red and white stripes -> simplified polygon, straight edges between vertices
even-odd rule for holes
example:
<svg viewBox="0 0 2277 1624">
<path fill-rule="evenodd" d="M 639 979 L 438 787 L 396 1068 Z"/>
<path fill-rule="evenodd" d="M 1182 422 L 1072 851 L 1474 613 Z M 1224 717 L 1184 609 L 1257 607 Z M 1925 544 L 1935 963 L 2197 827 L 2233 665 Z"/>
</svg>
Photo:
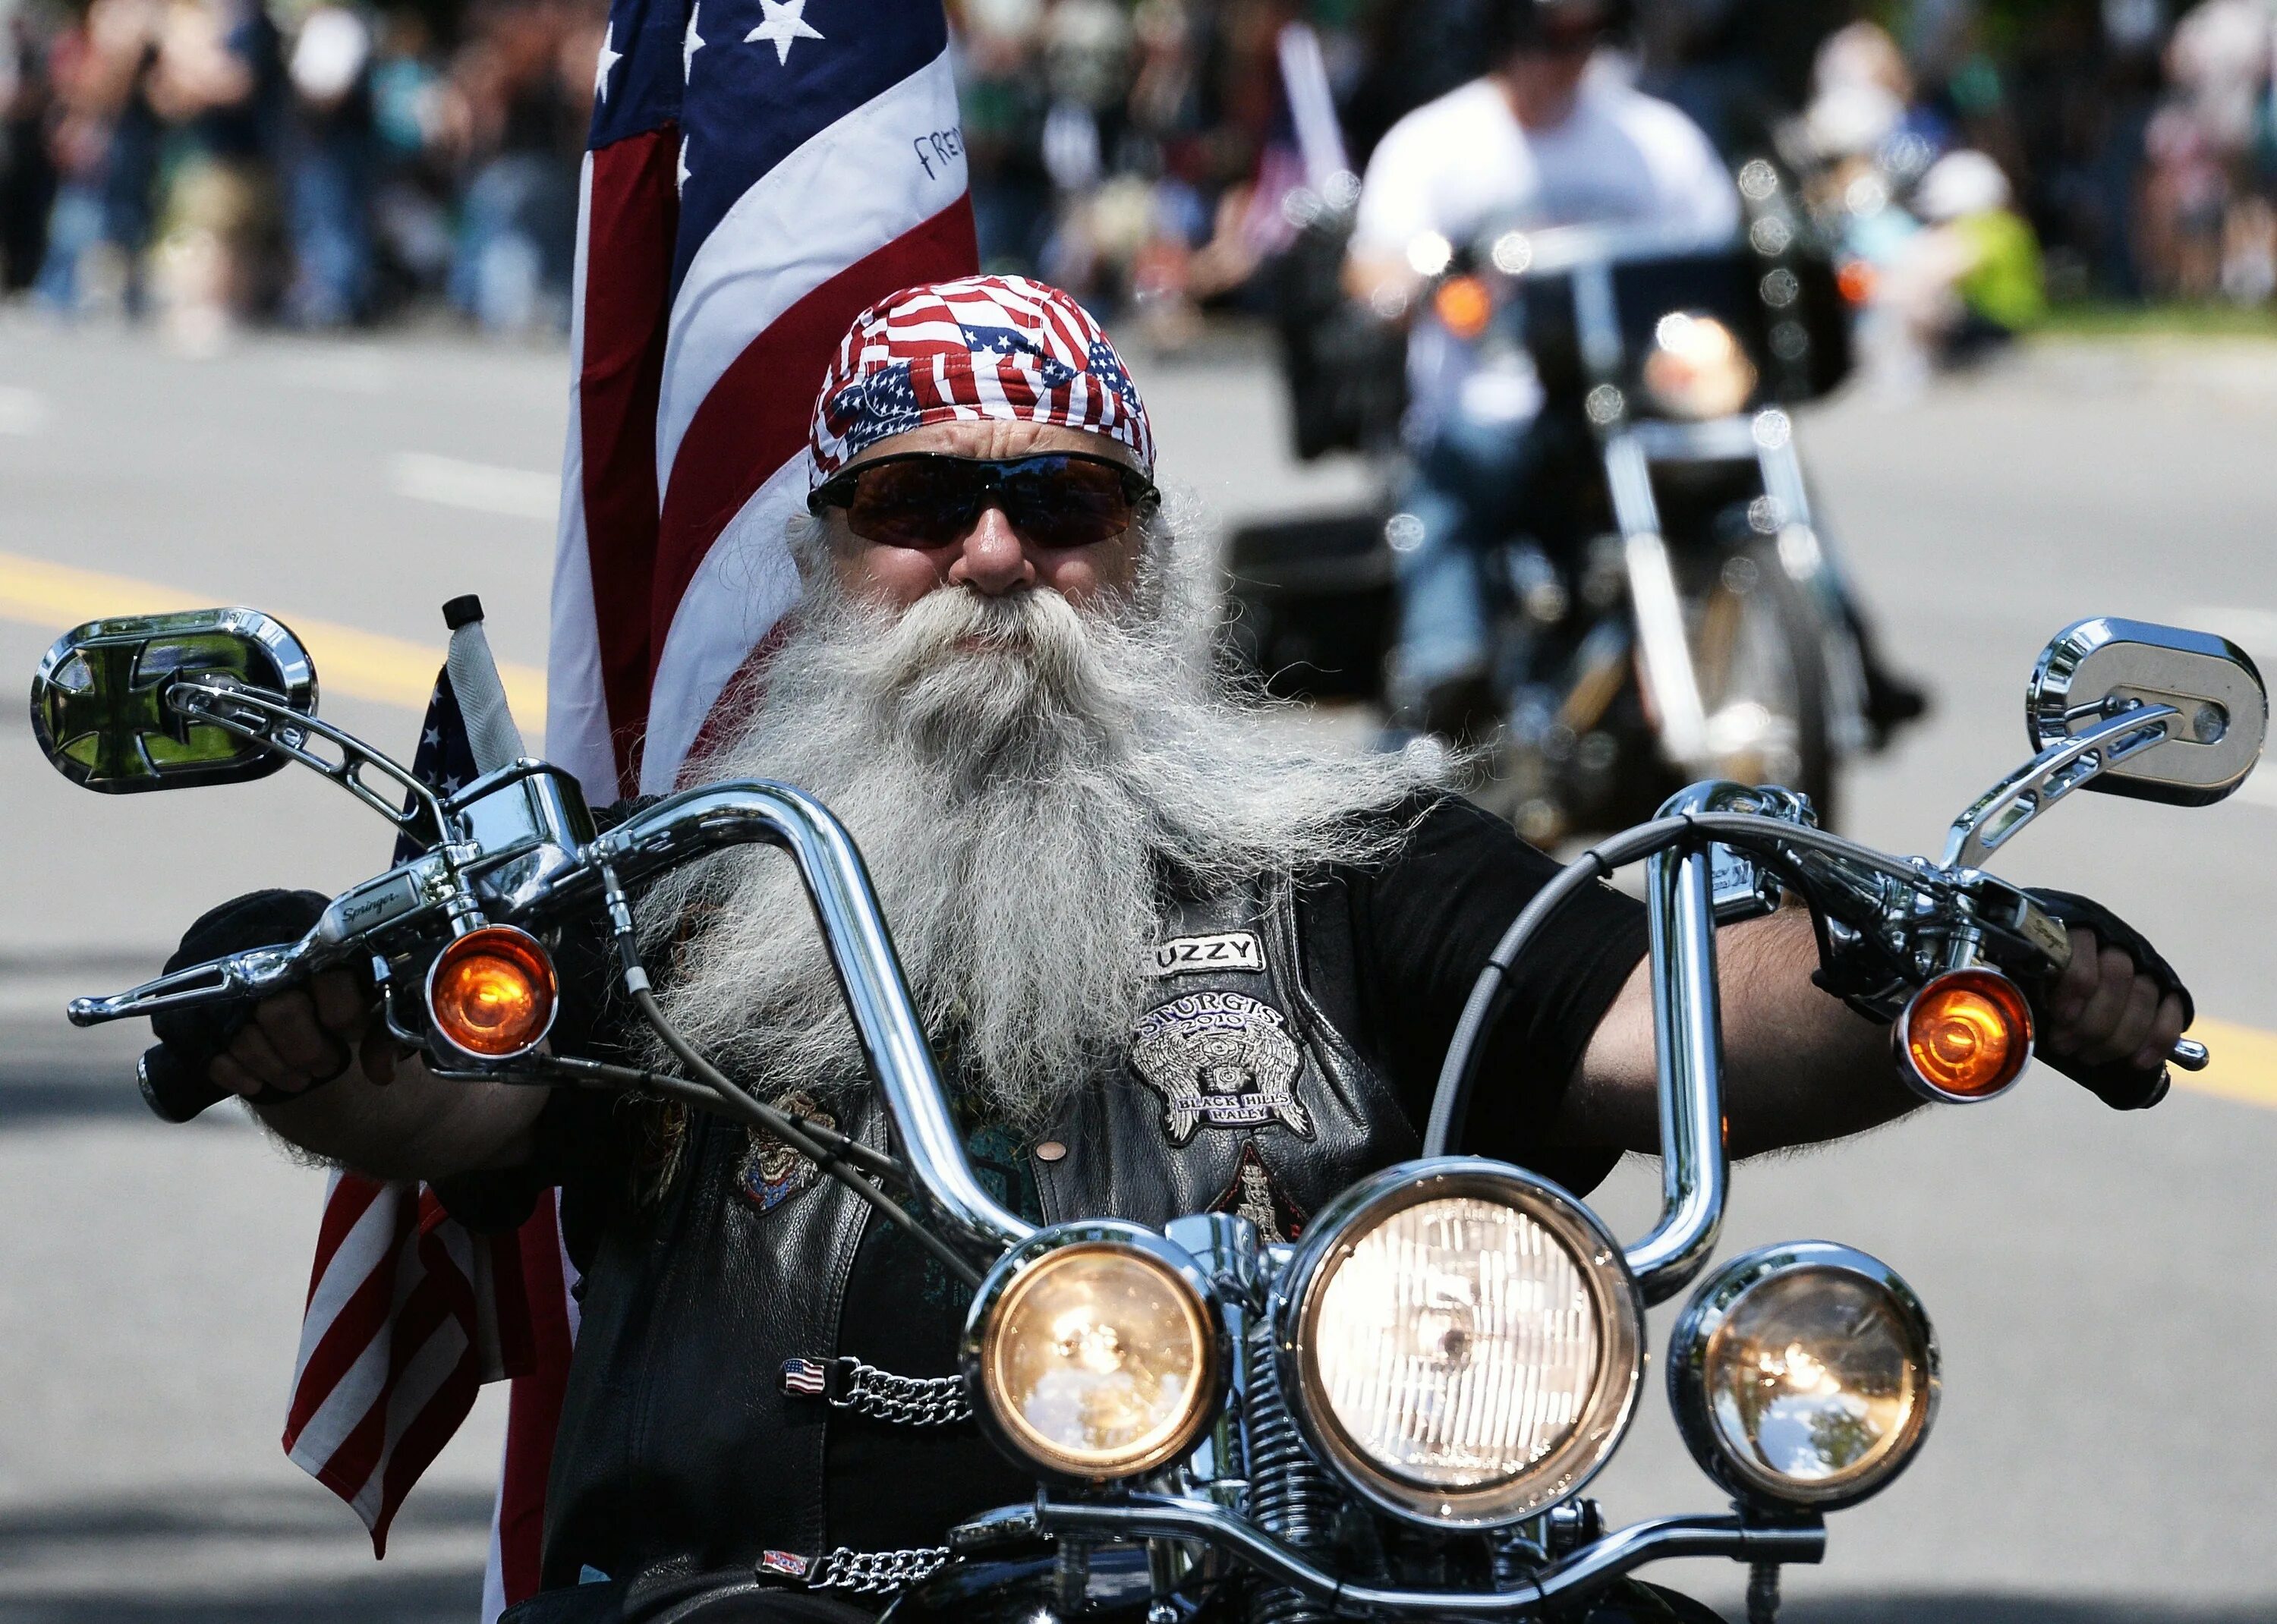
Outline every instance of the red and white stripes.
<svg viewBox="0 0 2277 1624">
<path fill-rule="evenodd" d="M 384 1553 L 387 1529 L 406 1492 L 462 1422 L 482 1382 L 511 1373 L 499 1313 L 499 1246 L 451 1222 L 430 1190 L 336 1172 L 327 1192 L 283 1443 L 288 1457 L 349 1503 L 371 1532 L 376 1553 Z M 525 1328 L 515 1324 L 505 1335 L 527 1353 Z M 508 1265 L 517 1283 L 522 1271 L 516 1257 Z"/>
</svg>

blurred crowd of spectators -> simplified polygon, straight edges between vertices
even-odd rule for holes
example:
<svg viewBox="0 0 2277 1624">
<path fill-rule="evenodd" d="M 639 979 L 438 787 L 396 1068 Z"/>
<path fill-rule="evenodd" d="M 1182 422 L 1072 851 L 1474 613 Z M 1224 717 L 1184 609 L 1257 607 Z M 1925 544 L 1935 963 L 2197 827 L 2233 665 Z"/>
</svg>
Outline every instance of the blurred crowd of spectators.
<svg viewBox="0 0 2277 1624">
<path fill-rule="evenodd" d="M 1959 0 L 1917 0 L 1893 11 L 1895 28 L 1854 22 L 1821 44 L 1804 123 L 1809 148 L 1846 173 L 1866 163 L 1900 195 L 1946 153 L 1981 153 L 1992 163 L 1953 167 L 1948 174 L 1972 173 L 1968 199 L 1991 199 L 2025 221 L 2045 248 L 2050 291 L 2061 298 L 2226 300 L 2264 305 L 2277 292 L 2277 4 L 2271 0 L 2202 0 L 2171 11 L 2161 0 L 2098 0 L 2097 4 L 1965 4 Z M 1875 201 L 1877 183 L 1869 181 L 1861 195 Z"/>
<path fill-rule="evenodd" d="M 553 331 L 566 322 L 577 170 L 605 14 L 596 0 L 0 0 L 0 277 L 56 313 L 147 315 L 193 345 L 251 319 L 325 328 L 446 307 L 494 332 Z M 1691 111 L 1734 161 L 1774 147 L 1833 170 L 1864 163 L 1900 190 L 1950 149 L 1985 154 L 2004 178 L 2003 205 L 2033 229 L 2058 294 L 2270 300 L 2277 290 L 2277 0 L 1637 0 L 1634 71 Z M 1294 235 L 1292 196 L 1319 195 L 1328 168 L 1354 168 L 1398 114 L 1481 71 L 1490 0 L 950 0 L 983 258 L 994 268 L 1032 269 L 1106 303 L 1129 305 L 1162 342 L 1177 343 L 1207 307 L 1264 300 L 1260 273 Z M 1291 71 L 1317 82 L 1337 112 L 1329 128 L 1291 115 Z"/>
<path fill-rule="evenodd" d="M 373 11 L 324 0 L 291 11 L 255 0 L 90 0 L 83 11 L 42 10 L 38 0 L 0 0 L 0 104 L 7 114 L 0 164 L 0 226 L 7 285 L 60 314 L 148 315 L 193 347 L 250 318 L 325 328 L 372 321 L 423 301 L 446 300 L 489 330 L 552 330 L 565 320 L 575 224 L 576 165 L 588 118 L 600 13 L 578 0 L 475 0 L 443 48 L 434 21 L 416 10 Z"/>
</svg>

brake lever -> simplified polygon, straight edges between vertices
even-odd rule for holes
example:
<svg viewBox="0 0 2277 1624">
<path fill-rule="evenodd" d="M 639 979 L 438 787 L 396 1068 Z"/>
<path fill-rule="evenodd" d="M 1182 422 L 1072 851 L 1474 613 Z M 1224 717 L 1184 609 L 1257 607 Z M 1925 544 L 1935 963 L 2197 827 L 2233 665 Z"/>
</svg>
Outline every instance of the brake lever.
<svg viewBox="0 0 2277 1624">
<path fill-rule="evenodd" d="M 322 968 L 329 960 L 317 927 L 293 944 L 253 949 L 174 971 L 126 991 L 107 997 L 82 997 L 70 1001 L 65 1014 L 73 1026 L 87 1028 L 122 1019 L 148 1016 L 170 1010 L 239 999 L 257 998 L 283 990 L 304 975 Z"/>
</svg>

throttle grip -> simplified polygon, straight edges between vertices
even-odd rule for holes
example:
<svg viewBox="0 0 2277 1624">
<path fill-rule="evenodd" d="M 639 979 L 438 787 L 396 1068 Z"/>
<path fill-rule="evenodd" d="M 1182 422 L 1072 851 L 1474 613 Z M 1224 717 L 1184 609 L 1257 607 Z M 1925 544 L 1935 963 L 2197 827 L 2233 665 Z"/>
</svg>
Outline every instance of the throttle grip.
<svg viewBox="0 0 2277 1624">
<path fill-rule="evenodd" d="M 137 1081 L 146 1103 L 161 1120 L 187 1123 L 229 1095 L 209 1082 L 206 1073 L 212 1058 L 225 1050 L 252 1013 L 252 1000 L 243 996 L 213 997 L 209 992 L 197 1000 L 163 1002 L 155 1011 L 133 1006 L 110 1008 L 94 1018 L 108 1020 L 148 1013 L 158 1045 L 146 1051 L 137 1064 Z M 330 905 L 326 896 L 312 891 L 265 890 L 243 895 L 209 911 L 194 923 L 165 965 L 162 979 L 115 999 L 78 1002 L 131 1006 L 135 998 L 165 989 L 167 978 L 216 979 L 209 973 L 232 956 L 266 948 L 285 950 L 312 930 Z M 73 1021 L 83 1025 L 79 1008 L 74 1005 Z"/>
<path fill-rule="evenodd" d="M 194 1070 L 164 1043 L 147 1049 L 136 1065 L 137 1083 L 147 1105 L 160 1119 L 175 1124 L 187 1123 L 214 1104 L 232 1097 Z"/>
</svg>

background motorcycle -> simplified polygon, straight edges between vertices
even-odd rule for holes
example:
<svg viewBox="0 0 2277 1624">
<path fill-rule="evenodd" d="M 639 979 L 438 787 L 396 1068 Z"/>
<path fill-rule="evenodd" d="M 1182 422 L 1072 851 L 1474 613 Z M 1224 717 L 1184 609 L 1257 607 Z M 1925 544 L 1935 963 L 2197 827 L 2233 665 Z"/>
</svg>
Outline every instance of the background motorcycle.
<svg viewBox="0 0 2277 1624">
<path fill-rule="evenodd" d="M 1393 1619 L 1714 1618 L 1695 1604 L 1626 1576 L 1664 1557 L 1725 1556 L 1751 1564 L 1750 1619 L 1776 1612 L 1778 1566 L 1822 1557 L 1825 1514 L 1878 1491 L 1918 1453 L 1938 1402 L 1937 1348 L 1922 1303 L 1887 1265 L 1845 1246 L 1799 1241 L 1729 1259 L 1694 1291 L 1668 1349 L 1667 1391 L 1687 1444 L 1734 1507 L 1608 1529 L 1581 1491 L 1622 1442 L 1643 1391 L 1645 1307 L 1682 1292 L 1710 1263 L 1726 1192 L 1715 926 L 1799 899 L 1812 909 L 1829 989 L 1891 1021 L 1900 1069 L 1929 1100 L 1980 1102 L 2013 1087 L 2029 1062 L 2032 1018 L 2021 988 L 2061 974 L 2070 937 L 2034 897 L 1983 871 L 1991 854 L 2072 790 L 2089 787 L 2186 806 L 2220 800 L 2252 771 L 2267 727 L 2267 695 L 2250 659 L 2220 638 L 2117 619 L 2079 622 L 2047 646 L 2027 691 L 2034 757 L 1962 812 L 1938 861 L 1897 859 L 1824 831 L 1792 791 L 1705 782 L 1563 870 L 1515 920 L 1481 975 L 1448 1053 L 1419 1157 L 1359 1180 L 1283 1247 L 1236 1213 L 1191 1213 L 1157 1230 L 1103 1217 L 1034 1227 L 1000 1205 L 974 1175 L 857 851 L 826 808 L 788 785 L 711 784 L 649 805 L 600 833 L 572 778 L 521 749 L 474 623 L 453 634 L 453 676 L 484 775 L 447 798 L 315 714 L 316 672 L 296 637 L 267 615 L 237 609 L 91 622 L 59 641 L 34 676 L 31 709 L 41 747 L 69 779 L 105 793 L 242 781 L 298 760 L 344 785 L 424 850 L 339 896 L 301 940 L 229 955 L 69 1009 L 77 1025 L 270 995 L 332 965 L 369 966 L 392 1029 L 444 1078 L 638 1090 L 713 1109 L 776 1136 L 912 1233 L 974 1292 L 954 1404 L 1040 1483 L 1036 1498 L 961 1524 L 938 1549 L 768 1556 L 764 1573 L 814 1590 L 895 1597 L 888 1620 L 1307 1623 L 1355 1612 Z M 1626 1247 L 1573 1195 L 1513 1165 L 1458 1155 L 1476 1058 L 1505 973 L 1570 897 L 1635 861 L 1646 861 L 1664 1175 L 1664 1210 L 1649 1234 Z M 772 842 L 797 863 L 892 1129 L 885 1148 L 770 1107 L 709 1064 L 663 1018 L 639 959 L 628 894 L 649 878 L 728 845 Z M 544 1053 L 560 994 L 548 942 L 598 921 L 613 943 L 619 987 L 681 1063 L 668 1074 Z M 141 1074 L 152 1108 L 183 1121 L 222 1097 L 156 1049 Z M 2204 1048 L 2182 1042 L 2175 1063 L 2204 1065 Z"/>
<path fill-rule="evenodd" d="M 1524 473 L 1487 500 L 1507 522 L 1483 569 L 1495 625 L 1483 717 L 1416 718 L 1440 728 L 1464 725 L 1490 746 L 1495 780 L 1482 791 L 1537 844 L 1641 818 L 1681 783 L 1703 775 L 1786 785 L 1807 793 L 1831 823 L 1837 757 L 1872 741 L 1875 713 L 1857 627 L 1828 558 L 1785 407 L 1829 392 L 1850 368 L 1849 324 L 1831 264 L 1795 214 L 1778 170 L 1758 160 L 1740 171 L 1749 222 L 1740 240 L 1710 252 L 1618 227 L 1504 232 L 1467 246 L 1426 238 L 1409 250 L 1436 325 L 1475 352 L 1476 374 L 1540 398 L 1539 411 L 1499 430 L 1525 444 Z M 1248 527 L 1231 536 L 1227 552 L 1230 656 L 1287 695 L 1382 700 L 1394 628 L 1396 553 L 1420 539 L 1421 523 L 1387 500 L 1373 511 Z M 1313 195 L 1306 233 L 1283 268 L 1283 349 L 1299 455 L 1357 448 L 1380 460 L 1387 489 L 1397 486 L 1404 345 L 1397 331 L 1344 299 L 1336 283 L 1350 209 Z"/>
</svg>

